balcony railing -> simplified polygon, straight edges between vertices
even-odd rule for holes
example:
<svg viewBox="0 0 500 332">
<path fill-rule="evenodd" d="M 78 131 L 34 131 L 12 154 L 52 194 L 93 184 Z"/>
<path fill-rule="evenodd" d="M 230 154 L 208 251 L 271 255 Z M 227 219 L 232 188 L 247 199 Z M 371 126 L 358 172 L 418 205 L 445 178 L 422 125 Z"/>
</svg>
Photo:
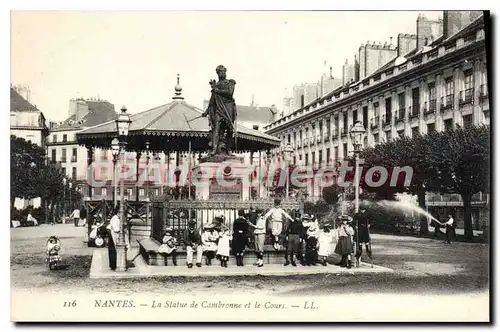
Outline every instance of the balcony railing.
<svg viewBox="0 0 500 332">
<path fill-rule="evenodd" d="M 409 115 L 410 119 L 418 118 L 420 114 L 420 104 L 415 104 L 409 107 Z"/>
<path fill-rule="evenodd" d="M 451 94 L 441 97 L 441 106 L 440 104 L 441 110 L 445 110 L 453 108 L 454 94 Z"/>
<path fill-rule="evenodd" d="M 388 117 L 387 115 L 383 115 L 382 117 L 382 121 L 384 126 L 390 125 L 392 122 L 392 120 L 390 116 Z"/>
<path fill-rule="evenodd" d="M 436 113 L 436 101 L 435 99 L 428 102 L 426 101 L 424 104 L 424 115 L 428 115 Z M 434 107 L 431 107 L 431 102 L 434 102 Z"/>
<path fill-rule="evenodd" d="M 487 86 L 486 84 L 482 84 L 480 87 L 480 92 L 479 96 L 480 102 L 484 102 L 483 101 L 488 98 L 488 91 Z"/>
<path fill-rule="evenodd" d="M 470 103 L 473 103 L 474 88 L 470 88 L 465 90 L 460 91 L 460 93 L 459 104 L 462 105 Z"/>
</svg>

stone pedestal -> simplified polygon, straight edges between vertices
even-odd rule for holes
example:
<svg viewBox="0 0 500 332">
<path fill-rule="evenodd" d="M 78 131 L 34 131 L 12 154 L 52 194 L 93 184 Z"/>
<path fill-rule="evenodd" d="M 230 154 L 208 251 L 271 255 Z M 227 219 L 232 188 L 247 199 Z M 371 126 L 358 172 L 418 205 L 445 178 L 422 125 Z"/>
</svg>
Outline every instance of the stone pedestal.
<svg viewBox="0 0 500 332">
<path fill-rule="evenodd" d="M 192 174 L 196 191 L 195 196 L 197 200 L 206 200 L 210 199 L 225 200 L 246 200 L 250 199 L 250 176 L 254 170 L 252 166 L 245 164 L 240 159 L 230 159 L 222 162 L 205 162 L 193 168 Z"/>
<path fill-rule="evenodd" d="M 127 252 L 126 245 L 117 244 L 116 246 L 115 244 L 116 252 L 116 257 L 117 261 L 116 270 L 118 272 L 123 272 L 127 270 Z"/>
</svg>

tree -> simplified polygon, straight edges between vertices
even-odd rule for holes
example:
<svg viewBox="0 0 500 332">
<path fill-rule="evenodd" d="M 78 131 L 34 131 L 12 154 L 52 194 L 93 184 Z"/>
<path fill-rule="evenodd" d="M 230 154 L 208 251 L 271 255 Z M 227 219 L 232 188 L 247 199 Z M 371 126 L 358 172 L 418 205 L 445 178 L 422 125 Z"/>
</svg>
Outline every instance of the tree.
<svg viewBox="0 0 500 332">
<path fill-rule="evenodd" d="M 54 204 L 62 198 L 65 189 L 63 184 L 63 180 L 65 176 L 61 168 L 56 166 L 53 164 L 49 164 L 43 166 L 40 171 L 40 175 L 38 181 L 38 189 L 40 192 L 40 197 L 48 203 L 51 207 L 51 215 L 53 214 Z"/>
<path fill-rule="evenodd" d="M 449 131 L 430 134 L 425 137 L 426 145 L 426 162 L 428 166 L 428 180 L 429 189 L 441 193 L 459 193 L 463 199 L 464 217 L 464 230 L 466 238 L 473 238 L 471 199 L 473 195 L 480 191 L 489 191 L 490 171 L 490 127 L 485 125 L 475 127 L 454 129 Z"/>
<path fill-rule="evenodd" d="M 428 178 L 425 151 L 425 142 L 423 137 L 419 135 L 412 138 L 407 137 L 399 138 L 377 146 L 363 150 L 360 157 L 365 161 L 364 174 L 370 168 L 374 166 L 383 166 L 388 172 L 388 180 L 383 186 L 376 188 L 371 187 L 366 184 L 365 177 L 362 177 L 363 181 L 361 185 L 365 190 L 375 192 L 378 198 L 382 198 L 389 199 L 397 193 L 406 193 L 418 196 L 418 205 L 425 210 L 426 179 Z M 400 172 L 395 185 L 392 185 L 390 180 L 397 169 L 402 167 L 411 167 L 413 172 L 410 183 L 405 183 L 406 173 Z M 428 234 L 428 229 L 427 218 L 424 216 L 420 216 L 420 234 Z M 381 174 L 377 174 L 373 177 L 376 179 Z"/>
<path fill-rule="evenodd" d="M 31 199 L 42 196 L 37 179 L 40 177 L 40 171 L 44 164 L 44 152 L 41 147 L 22 138 L 11 135 L 11 154 L 11 177 L 10 181 L 11 187 L 11 207 L 14 207 L 15 198 Z"/>
</svg>

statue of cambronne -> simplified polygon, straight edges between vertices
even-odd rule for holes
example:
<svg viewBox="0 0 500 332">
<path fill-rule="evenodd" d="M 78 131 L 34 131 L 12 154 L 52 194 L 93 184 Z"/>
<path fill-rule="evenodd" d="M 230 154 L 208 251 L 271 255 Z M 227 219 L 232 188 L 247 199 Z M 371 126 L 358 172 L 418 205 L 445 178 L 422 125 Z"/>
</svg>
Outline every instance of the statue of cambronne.
<svg viewBox="0 0 500 332">
<path fill-rule="evenodd" d="M 211 97 L 207 109 L 203 114 L 204 117 L 208 117 L 211 130 L 211 142 L 212 150 L 207 160 L 220 161 L 232 157 L 231 151 L 235 148 L 236 136 L 236 121 L 237 111 L 235 101 L 233 97 L 236 81 L 226 78 L 226 68 L 220 64 L 216 69 L 219 81 L 210 80 L 211 92 Z"/>
</svg>

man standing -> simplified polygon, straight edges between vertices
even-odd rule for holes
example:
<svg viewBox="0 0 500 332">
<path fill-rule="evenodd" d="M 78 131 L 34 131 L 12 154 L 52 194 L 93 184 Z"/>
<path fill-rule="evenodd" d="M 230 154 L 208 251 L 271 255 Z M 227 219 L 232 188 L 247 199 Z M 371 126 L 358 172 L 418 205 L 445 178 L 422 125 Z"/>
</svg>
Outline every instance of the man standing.
<svg viewBox="0 0 500 332">
<path fill-rule="evenodd" d="M 187 255 L 186 263 L 188 268 L 192 268 L 193 254 L 196 250 L 196 266 L 201 267 L 203 251 L 202 241 L 200 231 L 198 230 L 196 220 L 189 220 L 188 226 L 184 233 L 184 242 L 186 247 Z"/>
<path fill-rule="evenodd" d="M 71 212 L 70 218 L 72 218 L 74 222 L 74 226 L 77 228 L 80 220 L 80 210 L 77 208 L 75 208 L 72 213 Z"/>
<path fill-rule="evenodd" d="M 367 254 L 372 262 L 373 258 L 371 250 L 369 229 L 370 227 L 369 221 L 366 215 L 366 210 L 363 209 L 354 216 L 354 224 L 355 228 L 354 241 L 357 247 L 356 258 L 358 265 L 359 265 L 360 258 L 362 254 L 362 245 L 365 244 Z"/>
<path fill-rule="evenodd" d="M 220 81 L 210 80 L 209 83 L 212 89 L 212 93 L 207 110 L 201 115 L 205 117 L 208 116 L 211 129 L 212 139 L 211 138 L 212 151 L 209 155 L 217 155 L 221 153 L 229 154 L 232 148 L 235 140 L 236 128 L 236 117 L 237 111 L 235 101 L 233 97 L 236 82 L 234 80 L 225 78 L 227 70 L 224 66 L 220 65 L 215 69 Z"/>
<path fill-rule="evenodd" d="M 451 239 L 454 231 L 454 220 L 451 214 L 449 214 L 448 217 L 449 218 L 448 220 L 445 224 L 446 228 L 446 239 L 445 243 L 449 244 L 451 243 Z"/>
<path fill-rule="evenodd" d="M 280 207 L 280 203 L 281 203 L 280 199 L 275 199 L 274 204 L 275 206 L 268 211 L 264 217 L 267 220 L 271 215 L 272 234 L 274 238 L 274 246 L 275 250 L 279 250 L 279 237 L 282 232 L 283 228 L 283 216 L 284 216 L 291 221 L 294 219 L 289 215 Z"/>
<path fill-rule="evenodd" d="M 108 245 L 107 243 L 108 251 L 109 265 L 110 269 L 114 271 L 116 268 L 117 262 L 116 245 L 118 241 L 120 229 L 120 220 L 118 216 L 119 210 L 118 206 L 113 210 L 113 215 L 107 227 L 108 233 Z"/>
<path fill-rule="evenodd" d="M 248 242 L 248 221 L 245 217 L 245 213 L 244 210 L 238 210 L 238 218 L 234 221 L 233 225 L 232 246 L 232 252 L 236 258 L 237 266 L 244 266 L 244 261 L 243 263 L 245 249 Z"/>
</svg>

